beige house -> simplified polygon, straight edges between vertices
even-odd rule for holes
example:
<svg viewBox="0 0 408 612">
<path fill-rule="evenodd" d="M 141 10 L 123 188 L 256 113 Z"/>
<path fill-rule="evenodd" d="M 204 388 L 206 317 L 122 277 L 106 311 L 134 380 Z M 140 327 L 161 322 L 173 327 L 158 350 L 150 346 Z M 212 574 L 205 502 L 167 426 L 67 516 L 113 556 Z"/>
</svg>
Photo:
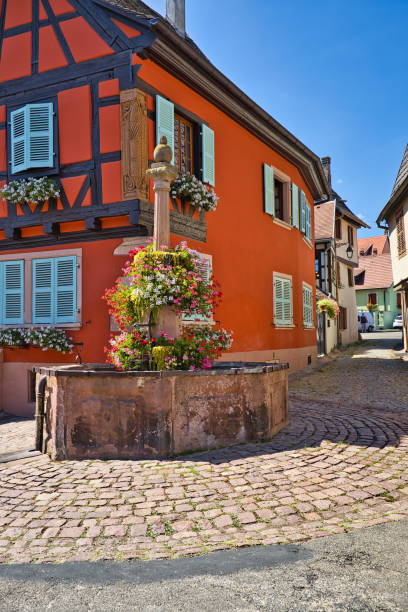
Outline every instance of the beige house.
<svg viewBox="0 0 408 612">
<path fill-rule="evenodd" d="M 316 282 L 319 297 L 328 296 L 333 298 L 338 304 L 340 308 L 340 313 L 337 319 L 329 319 L 325 313 L 321 313 L 318 318 L 318 354 L 328 353 L 336 346 L 342 344 L 348 344 L 358 340 L 358 325 L 356 296 L 354 284 L 354 272 L 358 268 L 359 256 L 357 237 L 357 232 L 360 227 L 369 227 L 350 210 L 345 201 L 331 188 L 331 177 L 330 158 L 326 157 L 321 160 L 331 190 L 330 199 L 315 203 L 315 226 Z"/>
<path fill-rule="evenodd" d="M 408 353 L 408 256 L 407 247 L 408 225 L 408 146 L 407 144 L 402 160 L 392 192 L 389 200 L 381 212 L 377 220 L 378 226 L 389 231 L 392 266 L 394 289 L 401 293 L 401 304 L 403 319 L 403 331 L 404 349 Z M 384 222 L 388 225 L 384 227 Z"/>
</svg>

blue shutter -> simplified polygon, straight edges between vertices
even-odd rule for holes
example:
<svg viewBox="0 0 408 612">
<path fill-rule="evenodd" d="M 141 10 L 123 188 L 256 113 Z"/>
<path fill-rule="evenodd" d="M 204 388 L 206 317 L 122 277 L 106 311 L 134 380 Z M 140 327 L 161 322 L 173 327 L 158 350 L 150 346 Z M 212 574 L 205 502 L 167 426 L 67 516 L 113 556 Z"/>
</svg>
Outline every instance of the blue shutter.
<svg viewBox="0 0 408 612">
<path fill-rule="evenodd" d="M 0 264 L 1 292 L 0 302 L 1 306 L 1 324 L 24 324 L 24 260 L 18 260 L 16 261 L 5 261 Z"/>
<path fill-rule="evenodd" d="M 54 282 L 54 267 L 52 258 L 36 259 L 32 261 L 33 284 L 32 285 L 32 319 L 33 323 L 53 323 Z"/>
<path fill-rule="evenodd" d="M 301 191 L 300 194 L 300 229 L 304 234 L 306 231 L 306 200 L 305 195 L 303 191 Z"/>
<path fill-rule="evenodd" d="M 214 131 L 207 126 L 203 124 L 202 127 L 202 147 L 203 169 L 203 182 L 215 186 L 215 159 L 214 142 L 215 138 Z"/>
<path fill-rule="evenodd" d="M 30 104 L 26 106 L 26 121 L 28 133 L 28 150 L 27 168 L 48 167 L 52 167 L 54 163 L 53 136 L 53 103 L 45 103 L 43 104 Z"/>
<path fill-rule="evenodd" d="M 275 206 L 274 183 L 274 171 L 272 167 L 266 164 L 263 165 L 264 181 L 264 212 L 274 216 L 275 213 Z"/>
<path fill-rule="evenodd" d="M 166 136 L 168 145 L 170 146 L 173 152 L 173 158 L 174 156 L 174 104 L 168 100 L 158 95 L 156 97 L 156 144 L 159 144 L 161 136 Z"/>
<path fill-rule="evenodd" d="M 26 107 L 10 112 L 10 140 L 11 162 L 11 172 L 14 173 L 20 172 L 28 168 L 28 152 L 27 148 L 28 142 L 27 134 Z"/>
<path fill-rule="evenodd" d="M 54 259 L 55 275 L 55 289 L 54 293 L 55 297 L 55 310 L 54 323 L 69 323 L 76 322 L 77 318 L 77 299 L 76 295 L 77 279 L 77 264 L 75 255 L 68 257 L 62 257 Z"/>
<path fill-rule="evenodd" d="M 296 184 L 292 183 L 292 226 L 299 228 L 299 190 Z"/>
</svg>

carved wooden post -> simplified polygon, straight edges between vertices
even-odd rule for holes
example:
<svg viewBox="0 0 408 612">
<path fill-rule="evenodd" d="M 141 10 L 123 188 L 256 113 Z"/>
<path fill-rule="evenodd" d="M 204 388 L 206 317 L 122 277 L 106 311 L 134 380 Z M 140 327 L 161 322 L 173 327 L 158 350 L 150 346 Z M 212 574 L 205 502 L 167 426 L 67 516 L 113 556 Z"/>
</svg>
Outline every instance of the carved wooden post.
<svg viewBox="0 0 408 612">
<path fill-rule="evenodd" d="M 170 220 L 169 197 L 171 181 L 175 179 L 178 175 L 177 169 L 171 164 L 172 154 L 172 150 L 167 144 L 167 138 L 163 135 L 160 140 L 160 144 L 154 149 L 154 162 L 151 167 L 145 172 L 154 182 L 155 201 L 154 208 L 154 218 L 153 245 L 155 249 L 159 250 L 170 245 Z M 157 338 L 161 332 L 165 332 L 171 336 L 176 337 L 180 335 L 180 317 L 169 307 L 164 307 L 160 309 L 156 324 L 152 329 L 152 335 Z"/>
</svg>

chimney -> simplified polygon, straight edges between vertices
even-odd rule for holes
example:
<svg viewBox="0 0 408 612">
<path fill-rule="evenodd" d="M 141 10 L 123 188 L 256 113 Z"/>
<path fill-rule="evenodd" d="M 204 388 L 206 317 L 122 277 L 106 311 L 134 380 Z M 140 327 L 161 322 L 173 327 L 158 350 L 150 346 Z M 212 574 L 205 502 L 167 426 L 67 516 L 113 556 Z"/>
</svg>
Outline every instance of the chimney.
<svg viewBox="0 0 408 612">
<path fill-rule="evenodd" d="M 181 36 L 185 37 L 186 33 L 185 28 L 185 0 L 166 0 L 166 18 Z"/>
<path fill-rule="evenodd" d="M 331 175 L 331 158 L 328 156 L 324 157 L 322 157 L 321 160 L 323 168 L 324 173 L 330 188 L 331 189 L 332 188 Z"/>
</svg>

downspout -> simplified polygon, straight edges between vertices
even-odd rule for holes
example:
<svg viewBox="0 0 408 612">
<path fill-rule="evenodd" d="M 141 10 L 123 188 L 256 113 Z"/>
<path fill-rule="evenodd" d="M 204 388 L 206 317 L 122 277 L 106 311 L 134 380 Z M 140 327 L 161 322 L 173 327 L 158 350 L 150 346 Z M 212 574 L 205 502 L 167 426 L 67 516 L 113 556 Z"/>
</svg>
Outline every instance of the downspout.
<svg viewBox="0 0 408 612">
<path fill-rule="evenodd" d="M 47 379 L 46 375 L 41 377 L 38 385 L 36 393 L 36 408 L 35 412 L 36 428 L 36 437 L 35 450 L 43 452 L 43 430 L 45 411 L 44 405 L 45 395 L 45 391 Z"/>
</svg>

